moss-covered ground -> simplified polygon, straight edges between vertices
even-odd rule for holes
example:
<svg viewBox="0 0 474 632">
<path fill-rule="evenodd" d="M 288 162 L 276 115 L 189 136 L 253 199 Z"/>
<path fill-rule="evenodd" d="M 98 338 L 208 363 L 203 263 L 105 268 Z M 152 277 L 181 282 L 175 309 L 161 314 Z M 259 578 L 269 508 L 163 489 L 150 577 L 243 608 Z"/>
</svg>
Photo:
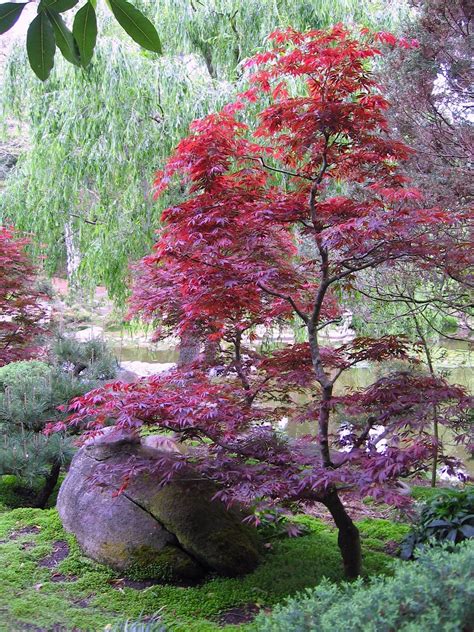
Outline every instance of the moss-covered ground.
<svg viewBox="0 0 474 632">
<path fill-rule="evenodd" d="M 238 606 L 269 607 L 302 588 L 318 584 L 324 576 L 334 581 L 342 580 L 341 563 L 334 530 L 327 524 L 314 518 L 304 516 L 299 519 L 307 528 L 307 534 L 298 538 L 273 540 L 259 569 L 240 579 L 211 578 L 201 585 L 190 587 L 155 585 L 140 589 L 126 586 L 114 572 L 85 558 L 72 537 L 63 531 L 55 509 L 42 510 L 23 508 L 8 510 L 5 506 L 0 516 L 0 631 L 16 632 L 24 630 L 84 631 L 121 630 L 120 622 L 158 615 L 169 630 L 180 632 L 223 630 L 219 615 Z M 364 548 L 364 566 L 366 575 L 390 573 L 392 559 L 384 552 L 387 542 L 400 541 L 408 530 L 407 525 L 372 519 L 359 522 Z M 62 542 L 67 542 L 69 552 L 63 560 L 51 555 Z M 251 623 L 239 626 L 225 626 L 225 630 L 250 631 Z M 63 543 L 61 550 L 68 552 Z"/>
</svg>

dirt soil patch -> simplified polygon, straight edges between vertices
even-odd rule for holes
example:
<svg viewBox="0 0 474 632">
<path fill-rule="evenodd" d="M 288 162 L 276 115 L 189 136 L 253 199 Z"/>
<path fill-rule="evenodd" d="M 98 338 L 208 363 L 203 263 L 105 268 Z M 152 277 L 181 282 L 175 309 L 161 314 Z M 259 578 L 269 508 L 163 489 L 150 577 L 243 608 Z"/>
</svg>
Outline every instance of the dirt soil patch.
<svg viewBox="0 0 474 632">
<path fill-rule="evenodd" d="M 381 507 L 374 504 L 367 504 L 357 499 L 351 498 L 351 500 L 342 498 L 345 507 L 352 520 L 356 521 L 369 518 L 374 519 L 380 519 L 391 520 L 394 516 L 394 509 L 385 505 Z M 334 526 L 333 519 L 328 509 L 322 503 L 311 503 L 304 506 L 304 513 L 325 521 Z"/>
<path fill-rule="evenodd" d="M 15 632 L 81 632 L 81 630 L 75 627 L 71 629 L 59 624 L 55 624 L 52 626 L 47 628 L 39 627 L 33 624 L 21 623 L 16 624 L 19 627 L 15 627 Z"/>
<path fill-rule="evenodd" d="M 51 574 L 51 581 L 54 583 L 73 582 L 77 581 L 77 576 L 71 575 L 65 575 L 61 573 L 57 572 L 55 572 Z"/>
<path fill-rule="evenodd" d="M 113 579 L 108 582 L 113 588 L 120 590 L 126 587 L 131 588 L 137 590 L 143 590 L 149 587 L 156 585 L 163 584 L 163 581 L 150 579 L 148 580 L 137 580 L 126 578 L 120 578 L 118 579 Z"/>
<path fill-rule="evenodd" d="M 235 607 L 220 613 L 217 619 L 218 623 L 223 626 L 228 625 L 237 625 L 249 623 L 253 620 L 260 610 L 260 608 L 255 604 L 251 603 Z"/>
<path fill-rule="evenodd" d="M 40 533 L 41 529 L 37 526 L 27 526 L 20 529 L 13 531 L 9 534 L 9 539 L 11 540 L 15 540 L 23 536 L 23 535 L 36 534 Z"/>
<path fill-rule="evenodd" d="M 67 542 L 59 540 L 54 542 L 53 546 L 53 550 L 51 554 L 39 561 L 38 565 L 41 567 L 52 568 L 56 567 L 59 563 L 67 557 L 69 553 L 69 548 Z"/>
</svg>

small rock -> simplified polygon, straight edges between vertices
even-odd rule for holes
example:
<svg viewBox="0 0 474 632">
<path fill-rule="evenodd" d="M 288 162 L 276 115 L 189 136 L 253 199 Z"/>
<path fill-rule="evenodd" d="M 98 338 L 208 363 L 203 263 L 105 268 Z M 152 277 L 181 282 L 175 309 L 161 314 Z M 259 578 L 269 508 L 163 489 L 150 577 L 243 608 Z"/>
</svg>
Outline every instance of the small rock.
<svg viewBox="0 0 474 632">
<path fill-rule="evenodd" d="M 97 338 L 103 338 L 104 332 L 104 328 L 97 326 L 91 326 L 93 327 L 88 327 L 79 331 L 73 332 L 75 333 L 71 336 L 78 341 L 83 342 L 87 342 Z"/>
</svg>

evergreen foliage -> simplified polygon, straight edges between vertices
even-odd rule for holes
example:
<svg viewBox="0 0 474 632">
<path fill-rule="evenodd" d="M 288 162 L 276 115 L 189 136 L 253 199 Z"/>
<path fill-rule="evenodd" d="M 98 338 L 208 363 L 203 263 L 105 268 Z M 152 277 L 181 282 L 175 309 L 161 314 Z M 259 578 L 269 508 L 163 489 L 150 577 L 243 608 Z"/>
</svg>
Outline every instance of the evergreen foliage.
<svg viewBox="0 0 474 632">
<path fill-rule="evenodd" d="M 456 632 L 469 629 L 474 617 L 474 542 L 466 543 L 458 547 L 454 553 L 444 550 L 433 550 L 422 555 L 415 563 L 410 564 L 399 562 L 393 577 L 372 579 L 367 588 L 360 580 L 354 583 L 338 586 L 325 581 L 316 588 L 291 599 L 284 605 L 276 607 L 271 615 L 261 615 L 256 622 L 257 632 L 332 632 L 345 629 L 354 632 L 378 632 L 392 630 L 407 632 L 419 632 L 427 630 L 434 632 Z"/>
<path fill-rule="evenodd" d="M 37 361 L 15 362 L 0 368 L 0 475 L 12 475 L 17 477 L 19 489 L 23 487 L 26 495 L 32 498 L 32 504 L 44 506 L 53 490 L 59 477 L 61 469 L 69 463 L 74 453 L 72 438 L 65 433 L 49 436 L 43 433 L 47 423 L 64 419 L 64 413 L 57 408 L 98 385 L 99 381 L 115 378 L 117 363 L 103 342 L 94 340 L 83 344 L 69 339 L 59 339 L 55 345 L 54 367 Z"/>
<path fill-rule="evenodd" d="M 73 338 L 63 336 L 59 336 L 56 341 L 53 348 L 54 360 L 57 365 L 63 370 L 67 371 L 75 376 L 80 376 L 82 380 L 90 381 L 99 380 L 107 380 L 112 379 L 116 376 L 118 365 L 116 358 L 109 349 L 105 341 L 101 339 L 92 339 L 81 343 Z"/>
<path fill-rule="evenodd" d="M 22 361 L 12 362 L 0 368 L 0 392 L 3 391 L 19 382 L 22 382 L 28 379 L 32 381 L 47 380 L 51 375 L 52 369 L 47 363 L 36 360 Z"/>
</svg>

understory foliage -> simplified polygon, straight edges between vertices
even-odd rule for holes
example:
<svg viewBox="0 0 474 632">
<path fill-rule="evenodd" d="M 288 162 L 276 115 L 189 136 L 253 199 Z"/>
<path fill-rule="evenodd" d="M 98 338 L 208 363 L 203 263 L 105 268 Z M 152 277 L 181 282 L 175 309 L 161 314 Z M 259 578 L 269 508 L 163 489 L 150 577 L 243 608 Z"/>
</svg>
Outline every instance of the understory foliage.
<svg viewBox="0 0 474 632">
<path fill-rule="evenodd" d="M 474 616 L 474 579 L 472 570 L 474 562 L 474 542 L 459 546 L 454 553 L 444 549 L 431 551 L 421 555 L 417 561 L 411 564 L 399 563 L 393 577 L 372 579 L 368 587 L 360 581 L 340 586 L 324 582 L 316 588 L 289 600 L 285 605 L 277 606 L 270 615 L 261 615 L 257 620 L 257 632 L 330 632 L 341 629 L 341 621 L 345 629 L 357 632 L 378 632 L 382 630 L 398 630 L 408 632 L 427 630 L 434 632 L 456 632 L 469 629 Z"/>
<path fill-rule="evenodd" d="M 37 338 L 44 330 L 42 322 L 45 316 L 44 297 L 35 287 L 35 271 L 25 252 L 27 241 L 16 236 L 10 228 L 0 226 L 0 367 L 14 361 L 33 357 L 39 350 L 35 344 Z"/>
<path fill-rule="evenodd" d="M 156 473 L 164 483 L 187 462 L 219 485 L 218 498 L 230 504 L 237 500 L 260 510 L 278 504 L 293 508 L 306 501 L 320 501 L 328 507 L 339 530 L 339 542 L 348 576 L 361 573 L 359 535 L 339 498 L 340 491 L 397 505 L 406 503 L 397 480 L 428 468 L 436 441 L 431 434 L 431 408 L 436 404 L 439 424 L 450 426 L 463 441 L 469 402 L 464 391 L 436 376 L 409 371 L 409 364 L 416 362 L 410 344 L 403 336 L 360 337 L 335 347 L 323 346 L 320 332 L 341 318 L 340 291 L 356 288 L 362 271 L 392 267 L 397 260 L 416 264 L 420 269 L 452 263 L 450 242 L 434 238 L 439 228 L 457 223 L 456 213 L 428 206 L 396 167 L 413 153 L 403 142 L 390 138 L 385 113 L 389 106 L 371 73 L 371 64 L 385 46 L 413 44 L 386 33 L 371 34 L 364 29 L 357 37 L 339 24 L 326 31 L 279 30 L 270 35 L 271 47 L 246 63 L 252 74 L 250 87 L 224 109 L 195 122 L 155 181 L 157 195 L 180 182 L 186 200 L 163 212 L 163 227 L 152 253 L 139 264 L 131 311 L 157 323 L 156 337 L 190 334 L 214 345 L 214 352 L 204 354 L 192 365 L 131 384 L 116 383 L 94 391 L 72 403 L 69 424 L 95 432 L 112 418 L 121 429 L 137 429 L 146 424 L 173 433 L 183 452 L 162 457 Z M 405 361 L 407 369 L 380 378 L 367 388 L 336 397 L 333 387 L 343 372 L 361 362 Z M 253 344 L 258 325 L 268 329 L 298 320 L 307 341 L 260 353 Z M 316 424 L 316 434 L 292 440 L 277 429 L 282 419 Z M 333 421 L 336 415 L 344 417 L 349 433 L 339 440 Z M 135 462 L 129 466 L 128 476 L 144 465 Z M 249 110 L 258 115 L 250 120 L 244 117 Z"/>
<path fill-rule="evenodd" d="M 48 436 L 44 434 L 45 424 L 64 419 L 66 414 L 58 408 L 65 405 L 72 399 L 85 393 L 107 379 L 113 379 L 116 374 L 116 364 L 102 342 L 96 341 L 80 343 L 75 341 L 60 339 L 51 365 L 36 361 L 14 362 L 0 368 L 0 476 L 8 475 L 16 477 L 18 493 L 24 497 L 24 503 L 42 507 L 46 504 L 58 481 L 62 469 L 69 464 L 74 453 L 73 438 L 64 432 Z"/>
<path fill-rule="evenodd" d="M 435 497 L 427 501 L 422 508 L 418 519 L 411 533 L 406 536 L 401 548 L 401 555 L 403 559 L 410 559 L 418 552 L 433 544 L 448 543 L 452 545 L 474 537 L 474 490 L 471 486 L 463 490 L 443 490 Z"/>
</svg>

